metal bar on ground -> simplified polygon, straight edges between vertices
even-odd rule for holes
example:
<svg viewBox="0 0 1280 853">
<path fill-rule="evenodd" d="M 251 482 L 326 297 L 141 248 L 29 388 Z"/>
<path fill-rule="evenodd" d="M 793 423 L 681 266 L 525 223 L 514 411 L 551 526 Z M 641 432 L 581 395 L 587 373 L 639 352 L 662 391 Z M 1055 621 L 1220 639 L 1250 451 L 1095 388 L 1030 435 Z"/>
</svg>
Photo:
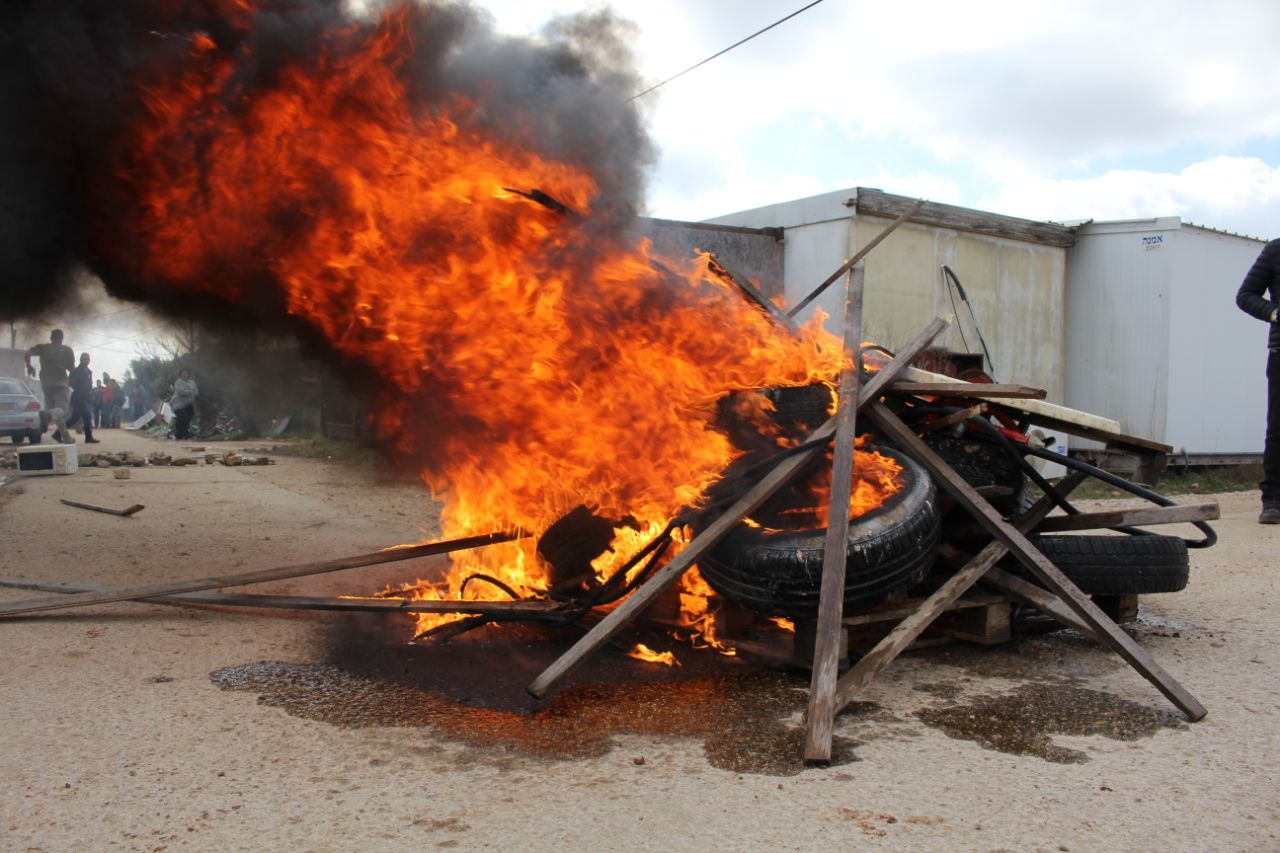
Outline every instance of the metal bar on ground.
<svg viewBox="0 0 1280 853">
<path fill-rule="evenodd" d="M 918 199 L 896 219 L 808 295 L 786 312 L 788 318 L 793 318 L 819 296 L 832 284 L 840 278 L 857 263 L 862 260 L 888 236 L 905 222 L 925 204 L 925 199 Z"/>
<path fill-rule="evenodd" d="M 701 556 L 729 532 L 745 515 L 753 510 L 785 483 L 825 445 L 819 444 L 812 448 L 789 456 L 768 472 L 756 485 L 691 541 L 678 555 L 646 581 L 532 682 L 526 689 L 536 698 L 543 698 L 554 685 L 574 671 L 591 654 L 648 606 Z M 880 396 L 884 387 L 913 359 L 918 356 L 951 321 L 952 316 L 935 320 L 863 386 L 859 394 L 859 407 Z M 834 420 L 829 420 L 809 436 L 808 442 L 826 441 L 835 433 Z"/>
<path fill-rule="evenodd" d="M 23 601 L 0 605 L 0 617 L 33 612 L 202 591 L 333 572 L 453 552 L 524 538 L 527 534 L 522 531 L 504 531 L 483 535 L 409 546 L 400 546 L 376 552 L 331 560 L 262 570 L 252 572 L 113 589 L 109 591 L 89 592 Z"/>
<path fill-rule="evenodd" d="M 862 311 L 865 269 L 861 262 L 850 269 L 846 294 L 843 345 L 844 358 L 850 361 L 842 370 L 838 395 L 829 504 L 807 719 L 804 759 L 807 763 L 828 763 L 831 757 L 835 691 L 838 675 L 843 606 L 852 492 L 855 473 L 855 433 L 861 363 Z"/>
<path fill-rule="evenodd" d="M 418 600 L 402 598 L 382 598 L 378 599 L 244 594 L 213 592 L 192 593 L 145 598 L 142 602 L 180 606 L 216 606 L 272 609 L 386 613 L 401 613 L 534 614 L 545 614 L 567 609 L 566 605 L 556 602 L 540 600 L 517 601 L 443 600 Z M 109 585 L 89 583 L 65 582 L 14 577 L 0 577 L 0 587 L 70 594 L 85 592 L 103 592 L 118 589 Z"/>
<path fill-rule="evenodd" d="M 1201 703 L 1151 658 L 1149 654 L 1108 617 L 1042 554 L 1020 531 L 1009 524 L 908 427 L 882 404 L 876 403 L 868 407 L 868 415 L 887 437 L 923 466 L 956 501 L 986 526 L 989 532 L 1024 564 L 1040 582 L 1056 595 L 1107 644 L 1148 680 L 1192 721 L 1202 719 L 1208 712 Z"/>
</svg>

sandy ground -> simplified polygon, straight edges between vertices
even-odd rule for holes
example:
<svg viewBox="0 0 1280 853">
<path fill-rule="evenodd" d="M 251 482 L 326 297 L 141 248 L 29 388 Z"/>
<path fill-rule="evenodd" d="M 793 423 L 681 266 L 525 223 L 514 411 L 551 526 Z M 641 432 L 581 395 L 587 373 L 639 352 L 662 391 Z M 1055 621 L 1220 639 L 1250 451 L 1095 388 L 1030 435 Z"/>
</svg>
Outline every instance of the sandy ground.
<svg viewBox="0 0 1280 853">
<path fill-rule="evenodd" d="M 1225 494 L 1218 546 L 1193 553 L 1191 586 L 1181 594 L 1146 597 L 1135 634 L 1152 655 L 1211 710 L 1204 722 L 1183 725 L 1155 689 L 1114 656 L 1066 631 L 991 650 L 961 646 L 905 656 L 838 720 L 840 764 L 804 770 L 793 761 L 804 679 L 746 672 L 726 658 L 700 665 L 728 677 L 696 676 L 696 666 L 629 688 L 609 681 L 653 667 L 614 658 L 609 678 L 591 674 L 539 713 L 516 696 L 548 651 L 494 630 L 455 649 L 398 658 L 334 615 L 276 615 L 127 603 L 6 620 L 0 681 L 5 713 L 0 735 L 0 850 L 399 850 L 422 847 L 626 850 L 1280 850 L 1280 670 L 1277 562 L 1280 529 L 1257 526 L 1254 495 Z M 431 534 L 435 508 L 416 484 L 323 460 L 282 457 L 274 467 L 146 468 L 118 481 L 107 468 L 0 485 L 1 574 L 119 584 L 243 571 L 361 552 Z M 308 594 L 372 591 L 383 577 L 431 573 L 438 562 L 377 574 L 368 570 L 276 583 L 256 590 Z M 152 451 L 160 442 L 105 429 L 98 450 Z M 62 506 L 63 497 L 113 506 L 147 505 L 128 520 Z M 3 601 L 40 594 L 3 589 Z"/>
</svg>

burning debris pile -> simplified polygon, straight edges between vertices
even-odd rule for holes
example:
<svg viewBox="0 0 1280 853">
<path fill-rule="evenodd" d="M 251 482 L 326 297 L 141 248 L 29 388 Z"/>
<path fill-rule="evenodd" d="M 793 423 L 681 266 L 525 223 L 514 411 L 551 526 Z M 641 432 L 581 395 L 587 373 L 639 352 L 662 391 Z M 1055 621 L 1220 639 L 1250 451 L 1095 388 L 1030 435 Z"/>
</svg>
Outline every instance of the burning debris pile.
<svg viewBox="0 0 1280 853">
<path fill-rule="evenodd" d="M 51 283 L 86 265 L 115 293 L 162 309 L 288 328 L 323 348 L 374 392 L 376 432 L 442 499 L 445 537 L 515 529 L 542 531 L 580 503 L 605 518 L 628 518 L 594 568 L 601 578 L 611 575 L 717 478 L 737 452 L 714 424 L 718 401 L 733 392 L 833 380 L 841 351 L 816 325 L 794 338 L 746 303 L 700 259 L 658 258 L 631 230 L 652 150 L 630 96 L 638 82 L 625 49 L 625 26 L 604 13 L 559 20 L 539 42 L 500 37 L 481 13 L 464 4 L 403 2 L 353 16 L 344 2 L 228 1 L 176 6 L 136 2 L 24 4 L 19 24 L 4 36 L 15 82 L 5 92 L 5 133 L 20 157 L 2 168 L 51 210 L 22 212 L 6 304 L 33 311 L 57 297 Z M 480 571 L 522 594 L 543 593 L 550 579 L 532 541 L 521 540 L 463 560 L 443 587 L 420 586 L 422 595 L 460 596 L 465 577 Z M 467 595 L 506 597 L 492 585 L 474 584 Z"/>
<path fill-rule="evenodd" d="M 895 357 L 884 352 L 859 376 L 856 337 L 840 342 L 814 323 L 798 329 L 744 298 L 725 268 L 704 258 L 661 258 L 631 231 L 651 150 L 630 94 L 638 89 L 620 22 L 603 13 L 560 20 L 537 42 L 497 36 L 481 13 L 464 4 L 400 2 L 355 15 L 338 0 L 215 0 L 196 4 L 24 2 L 4 39 L 4 182 L 32 201 L 7 228 L 18 238 L 4 247 L 6 302 L 14 312 L 35 311 L 58 298 L 56 283 L 87 266 L 116 294 L 169 310 L 293 330 L 373 389 L 376 433 L 441 499 L 444 543 L 407 547 L 396 555 L 258 573 L 256 581 L 457 550 L 448 578 L 390 589 L 390 601 L 352 600 L 345 606 L 415 613 L 420 631 L 446 635 L 505 617 L 559 622 L 607 612 L 592 634 L 528 688 L 538 697 L 678 577 L 681 625 L 721 649 L 707 604 L 713 590 L 768 615 L 824 617 L 827 601 L 821 526 L 829 514 L 860 519 L 850 535 L 845 601 L 858 608 L 908 593 L 930 570 L 942 536 L 939 485 L 996 539 L 969 561 L 950 544 L 964 570 L 932 592 L 920 612 L 938 615 L 1010 550 L 1051 590 L 1013 592 L 1110 642 L 1193 717 L 1201 709 L 1023 538 L 1061 498 L 1050 487 L 1034 513 L 996 511 L 916 435 L 951 425 L 964 432 L 987 418 L 939 411 L 938 403 L 975 397 L 974 389 L 905 388 L 910 363 L 941 328 L 940 320 Z M 827 513 L 833 466 L 823 455 L 833 436 L 848 447 L 853 478 L 848 513 Z M 829 420 L 840 375 L 858 397 L 840 400 L 841 412 L 867 408 L 882 447 Z M 790 418 L 777 407 L 780 389 L 810 389 L 809 418 Z M 219 587 L 169 584 L 151 597 Z M 771 504 L 764 502 L 793 476 L 797 484 Z M 839 700 L 863 683 L 856 667 Z M 839 606 L 817 647 L 839 627 Z M 894 411 L 878 401 L 895 387 Z M 120 600 L 119 590 L 82 600 Z"/>
</svg>

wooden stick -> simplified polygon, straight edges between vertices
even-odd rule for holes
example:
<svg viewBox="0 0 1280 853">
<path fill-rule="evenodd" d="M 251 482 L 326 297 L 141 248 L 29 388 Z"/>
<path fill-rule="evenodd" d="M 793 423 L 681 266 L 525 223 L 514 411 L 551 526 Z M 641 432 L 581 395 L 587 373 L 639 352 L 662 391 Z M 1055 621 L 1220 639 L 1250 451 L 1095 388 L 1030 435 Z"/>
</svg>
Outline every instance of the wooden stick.
<svg viewBox="0 0 1280 853">
<path fill-rule="evenodd" d="M 1034 529 L 1034 533 L 1044 533 L 1095 530 L 1119 527 L 1146 526 L 1177 523 L 1187 523 L 1220 519 L 1219 505 L 1215 502 L 1164 507 L 1146 507 L 1058 516 L 1046 518 Z M 958 525 L 949 528 L 954 535 L 961 536 L 986 530 L 985 526 L 979 523 Z"/>
<path fill-rule="evenodd" d="M 1155 662 L 1146 651 L 1124 632 L 1028 541 L 1024 534 L 1010 525 L 909 428 L 895 415 L 878 402 L 869 407 L 868 414 L 886 436 L 921 464 L 956 501 L 983 523 L 994 537 L 1027 566 L 1040 582 L 1053 592 L 1106 643 L 1148 680 L 1192 721 L 1200 720 L 1208 713 L 1203 705 Z"/>
<path fill-rule="evenodd" d="M 1065 626 L 1073 628 L 1094 639 L 1098 639 L 1098 635 L 1055 595 L 1046 590 L 996 566 L 988 570 L 981 580 L 982 583 L 1018 600 L 1035 607 Z"/>
<path fill-rule="evenodd" d="M 836 416 L 832 475 L 811 680 L 804 759 L 808 763 L 829 763 L 831 755 L 834 714 L 835 688 L 839 665 L 839 652 L 849 533 L 851 500 L 855 471 L 855 435 L 861 355 L 864 266 L 859 262 L 851 268 L 846 296 L 843 345 L 844 356 L 852 362 L 842 370 Z"/>
<path fill-rule="evenodd" d="M 794 334 L 798 332 L 798 327 L 795 321 L 770 300 L 751 282 L 731 269 L 715 254 L 708 253 L 707 260 L 709 270 L 714 274 L 736 285 L 745 296 L 780 325 Z"/>
<path fill-rule="evenodd" d="M 872 240 L 809 294 L 786 313 L 789 318 L 793 318 L 809 304 L 819 296 L 832 284 L 840 278 L 857 263 L 862 260 L 888 236 L 917 212 L 925 203 L 925 199 L 919 199 L 906 210 Z"/>
<path fill-rule="evenodd" d="M 837 684 L 837 709 L 846 706 L 852 698 L 914 642 L 918 636 L 1003 557 L 1007 550 L 1001 542 L 993 540 L 954 575 L 919 605 L 913 613 L 904 619 L 851 669 Z M 1046 494 L 1021 517 L 1019 526 L 1029 530 L 1054 507 L 1053 499 Z"/>
<path fill-rule="evenodd" d="M 332 560 L 269 569 L 240 574 L 217 576 L 184 581 L 177 581 L 38 599 L 0 605 L 0 616 L 129 600 L 143 599 L 320 574 L 447 553 L 523 538 L 526 534 L 522 531 L 506 531 L 484 535 L 411 546 L 397 547 L 371 553 Z"/>
<path fill-rule="evenodd" d="M 988 408 L 987 403 L 983 402 L 957 412 L 937 418 L 919 427 L 920 434 L 928 434 L 951 426 L 974 417 L 984 415 Z"/>
<path fill-rule="evenodd" d="M 107 514 L 123 517 L 129 517 L 144 509 L 146 506 L 138 504 L 132 505 L 122 510 L 118 510 L 86 503 L 65 499 L 61 499 L 62 504 L 70 506 Z"/>
<path fill-rule="evenodd" d="M 1152 525 L 1217 520 L 1220 516 L 1219 506 L 1215 501 L 1206 503 L 1160 507 L 1149 507 L 1052 517 L 1046 519 L 1036 528 L 1036 532 L 1055 532 Z"/>
<path fill-rule="evenodd" d="M 564 604 L 542 600 L 514 601 L 444 600 L 418 600 L 402 598 L 380 598 L 376 599 L 198 592 L 142 599 L 149 603 L 183 606 L 218 606 L 272 609 L 391 613 L 407 613 L 544 614 L 566 609 Z M 63 582 L 12 577 L 0 577 L 0 587 L 4 587 L 60 593 L 103 592 L 118 588 L 102 584 Z"/>
<path fill-rule="evenodd" d="M 893 384 L 888 390 L 893 393 L 917 395 L 957 397 L 1011 398 L 1043 400 L 1047 395 L 1046 390 L 1018 384 L 992 384 L 975 383 L 964 385 L 945 383 L 913 382 L 901 381 Z"/>
<path fill-rule="evenodd" d="M 582 664 L 584 660 L 647 607 L 659 596 L 702 555 L 733 529 L 743 516 L 754 510 L 804 466 L 824 446 L 820 444 L 789 456 L 767 473 L 757 484 L 699 534 L 675 557 L 645 582 L 542 673 L 525 689 L 535 697 L 542 698 L 556 684 Z M 936 319 L 890 362 L 869 380 L 859 393 L 859 407 L 879 397 L 884 387 L 951 322 L 949 317 Z M 810 442 L 824 441 L 834 435 L 835 425 L 831 418 L 806 439 Z"/>
</svg>

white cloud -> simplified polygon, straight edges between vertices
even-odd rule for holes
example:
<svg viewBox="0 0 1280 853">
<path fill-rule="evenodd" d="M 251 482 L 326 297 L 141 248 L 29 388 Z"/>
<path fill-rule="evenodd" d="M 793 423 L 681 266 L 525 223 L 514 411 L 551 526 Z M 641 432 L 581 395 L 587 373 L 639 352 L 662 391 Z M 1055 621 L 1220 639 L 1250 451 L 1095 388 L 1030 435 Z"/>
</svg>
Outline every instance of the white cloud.
<svg viewBox="0 0 1280 853">
<path fill-rule="evenodd" d="M 1115 169 L 1089 178 L 1065 180 L 1039 179 L 1012 183 L 979 202 L 978 207 L 1038 219 L 1068 220 L 1090 218 L 1102 220 L 1177 215 L 1187 221 L 1269 238 L 1276 236 L 1280 215 L 1280 170 L 1256 158 L 1220 156 L 1188 166 L 1175 173 Z"/>
</svg>

